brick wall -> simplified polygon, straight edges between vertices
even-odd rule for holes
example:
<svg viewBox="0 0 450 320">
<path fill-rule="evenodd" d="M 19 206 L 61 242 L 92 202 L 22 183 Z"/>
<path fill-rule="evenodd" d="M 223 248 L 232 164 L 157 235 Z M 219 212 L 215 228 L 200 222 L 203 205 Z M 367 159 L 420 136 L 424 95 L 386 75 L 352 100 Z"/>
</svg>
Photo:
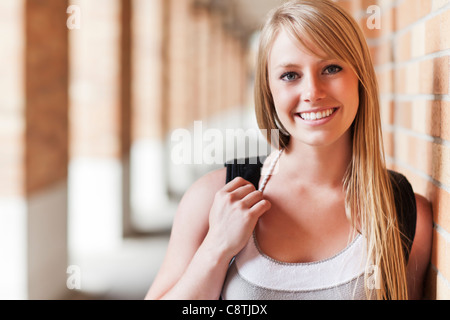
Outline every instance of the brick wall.
<svg viewBox="0 0 450 320">
<path fill-rule="evenodd" d="M 170 0 L 166 6 L 168 21 L 164 26 L 167 38 L 165 45 L 167 50 L 166 63 L 164 69 L 168 110 L 167 111 L 167 128 L 171 130 L 182 127 L 191 127 L 195 120 L 205 120 L 212 115 L 218 115 L 228 109 L 242 106 L 245 98 L 243 91 L 246 78 L 245 60 L 246 48 L 246 39 L 237 27 L 233 25 L 233 21 L 228 22 L 226 8 L 219 5 L 214 5 L 214 1 L 206 1 L 182 0 Z"/>
<path fill-rule="evenodd" d="M 66 18 L 65 10 L 66 6 L 65 1 L 54 2 L 48 1 L 9 1 L 2 1 L 0 9 L 1 30 L 0 37 L 2 42 L 1 59 L 5 62 L 0 73 L 0 84 L 2 91 L 0 102 L 0 140 L 2 148 L 0 155 L 0 196 L 15 196 L 33 193 L 65 179 L 67 175 L 68 138 L 67 133 L 67 75 L 68 71 L 67 42 L 67 29 L 59 27 L 65 26 Z M 49 20 L 44 16 L 51 10 L 57 13 Z"/>
<path fill-rule="evenodd" d="M 26 191 L 30 193 L 38 191 L 67 178 L 68 145 L 68 40 L 65 25 L 67 17 L 65 13 L 67 2 L 63 1 L 45 0 L 47 1 L 26 1 L 26 26 L 25 30 L 27 38 L 26 44 L 25 65 L 26 70 L 25 83 L 26 109 L 25 108 L 26 128 L 25 140 L 26 146 L 25 158 L 26 182 Z M 51 20 L 46 16 L 52 15 Z"/>
<path fill-rule="evenodd" d="M 132 4 L 132 37 L 131 41 L 132 53 L 131 121 L 132 141 L 147 139 L 165 139 L 173 129 L 192 127 L 194 120 L 205 120 L 228 109 L 244 105 L 247 71 L 245 66 L 246 58 L 246 38 L 236 26 L 230 26 L 224 17 L 227 13 L 226 8 L 215 6 L 213 1 L 179 0 L 163 1 L 134 0 Z"/>
<path fill-rule="evenodd" d="M 432 204 L 434 225 L 432 258 L 427 277 L 426 295 L 430 299 L 450 299 L 450 110 L 449 78 L 450 72 L 450 0 L 371 0 L 349 1 L 337 1 L 352 13 L 360 21 L 372 50 L 379 82 L 380 90 L 386 154 L 389 166 L 407 176 L 416 192 L 427 197 Z M 377 5 L 373 9 L 379 10 L 380 24 L 379 28 L 369 28 L 378 11 L 367 11 L 370 5 Z"/>
<path fill-rule="evenodd" d="M 81 27 L 70 31 L 70 76 L 69 80 L 70 90 L 70 149 L 71 157 L 85 157 L 118 158 L 121 152 L 120 129 L 121 84 L 120 80 L 121 72 L 121 12 L 120 1 L 102 0 L 98 1 L 74 0 L 69 4 L 79 6 L 81 13 Z"/>
</svg>

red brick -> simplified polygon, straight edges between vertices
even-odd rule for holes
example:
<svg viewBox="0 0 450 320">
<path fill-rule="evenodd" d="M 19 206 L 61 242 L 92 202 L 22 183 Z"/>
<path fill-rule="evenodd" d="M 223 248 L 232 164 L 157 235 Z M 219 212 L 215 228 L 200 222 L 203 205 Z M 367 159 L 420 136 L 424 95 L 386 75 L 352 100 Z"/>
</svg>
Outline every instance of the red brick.
<svg viewBox="0 0 450 320">
<path fill-rule="evenodd" d="M 381 22 L 381 36 L 388 36 L 394 32 L 395 32 L 395 22 L 396 24 L 395 17 L 395 9 L 391 7 L 384 7 L 383 9 L 382 7 Z"/>
<path fill-rule="evenodd" d="M 132 110 L 132 121 L 133 139 L 138 140 L 151 138 L 162 139 L 165 133 L 165 124 L 163 118 L 164 104 L 164 100 L 167 95 L 167 87 L 164 82 L 164 68 L 167 64 L 166 57 L 165 46 L 167 42 L 167 37 L 163 37 L 165 24 L 164 18 L 165 10 L 164 6 L 168 6 L 168 1 L 159 0 L 155 1 L 140 0 L 133 3 L 132 50 L 133 54 L 132 89 L 132 99 L 133 103 Z"/>
<path fill-rule="evenodd" d="M 395 46 L 395 61 L 398 62 L 403 62 L 411 59 L 411 32 L 406 32 L 406 33 L 400 36 L 399 37 L 397 42 Z"/>
<path fill-rule="evenodd" d="M 449 90 L 449 60 L 448 56 L 429 59 L 423 61 L 411 63 L 404 67 L 397 69 L 396 76 L 396 85 L 397 93 L 410 94 L 448 94 Z"/>
<path fill-rule="evenodd" d="M 82 21 L 81 30 L 70 30 L 71 42 L 70 80 L 72 89 L 70 113 L 71 143 L 71 156 L 81 156 L 115 158 L 120 157 L 121 151 L 120 131 L 121 81 L 120 55 L 121 45 L 121 10 L 118 1 L 86 1 L 82 3 Z"/>
<path fill-rule="evenodd" d="M 426 278 L 425 295 L 426 300 L 450 300 L 450 288 L 448 285 L 448 279 L 443 279 L 443 277 L 436 272 L 433 268 L 429 268 L 427 274 Z"/>
<path fill-rule="evenodd" d="M 440 127 L 440 132 L 439 136 L 443 139 L 449 141 L 450 141 L 450 102 L 448 101 L 441 101 L 436 103 L 440 106 L 439 107 L 438 111 L 435 112 L 435 116 L 433 118 L 432 127 L 436 126 L 435 125 Z M 439 125 L 435 124 L 439 122 Z"/>
<path fill-rule="evenodd" d="M 450 233 L 450 215 L 448 214 L 450 211 L 450 194 L 446 191 L 440 188 L 435 185 L 430 183 L 427 193 L 427 197 L 430 201 L 432 205 L 433 214 L 433 218 L 434 222 L 443 228 L 446 232 Z"/>
<path fill-rule="evenodd" d="M 433 242 L 431 262 L 440 272 L 445 279 L 450 280 L 450 244 L 440 232 L 434 230 L 433 235 Z"/>
<path fill-rule="evenodd" d="M 383 124 L 392 125 L 394 122 L 394 110 L 395 106 L 393 101 L 389 99 L 381 99 L 380 101 L 381 119 Z"/>
<path fill-rule="evenodd" d="M 449 49 L 450 47 L 450 32 L 447 31 L 450 30 L 450 9 L 446 10 L 442 15 L 441 13 L 440 20 L 440 49 L 442 50 Z"/>
<path fill-rule="evenodd" d="M 425 53 L 425 49 L 424 42 L 425 44 L 427 38 L 429 38 L 429 35 L 426 35 L 426 28 L 425 24 L 421 23 L 412 27 L 411 32 L 411 58 L 415 58 L 423 56 Z"/>
<path fill-rule="evenodd" d="M 441 50 L 441 35 L 440 28 L 442 21 L 442 17 L 439 15 L 427 21 L 426 20 L 425 29 L 426 27 L 425 47 L 424 45 L 425 53 L 427 54 L 439 51 Z"/>
<path fill-rule="evenodd" d="M 27 193 L 35 192 L 46 188 L 50 185 L 67 179 L 68 149 L 68 35 L 66 25 L 66 9 L 68 5 L 68 1 L 50 0 L 37 1 L 26 1 L 26 51 L 25 62 L 26 84 L 25 94 L 27 98 L 25 109 L 26 124 L 25 145 L 25 157 L 26 187 Z"/>
<path fill-rule="evenodd" d="M 449 60 L 449 56 L 442 57 L 433 59 L 432 63 L 421 64 L 421 74 L 426 72 L 427 69 L 429 73 L 431 68 L 432 72 L 430 76 L 432 79 L 432 88 L 431 92 L 426 92 L 424 93 L 443 94 L 449 94 L 449 71 L 450 67 Z M 431 82 L 430 79 L 424 79 L 424 81 Z M 432 66 L 430 69 L 430 64 Z"/>
<path fill-rule="evenodd" d="M 431 155 L 432 159 L 431 175 L 435 180 L 439 181 L 445 185 L 450 187 L 450 148 L 440 144 L 434 143 L 432 145 L 432 151 Z"/>
<path fill-rule="evenodd" d="M 393 93 L 394 89 L 393 87 L 393 83 L 394 71 L 389 69 L 387 70 L 379 71 L 377 74 L 378 82 L 379 86 L 379 90 L 381 94 Z"/>
<path fill-rule="evenodd" d="M 383 132 L 383 143 L 385 154 L 388 157 L 394 157 L 394 141 L 393 133 L 388 131 L 384 131 L 386 132 Z"/>
<path fill-rule="evenodd" d="M 410 129 L 412 126 L 412 120 L 413 115 L 412 110 L 412 102 L 410 101 L 400 101 L 395 104 L 396 111 L 397 109 L 400 116 L 396 119 L 396 124 L 401 126 L 401 127 Z"/>
<path fill-rule="evenodd" d="M 397 31 L 402 29 L 411 24 L 415 21 L 415 0 L 411 0 L 407 1 L 403 1 L 395 8 L 396 24 L 396 29 Z"/>
</svg>

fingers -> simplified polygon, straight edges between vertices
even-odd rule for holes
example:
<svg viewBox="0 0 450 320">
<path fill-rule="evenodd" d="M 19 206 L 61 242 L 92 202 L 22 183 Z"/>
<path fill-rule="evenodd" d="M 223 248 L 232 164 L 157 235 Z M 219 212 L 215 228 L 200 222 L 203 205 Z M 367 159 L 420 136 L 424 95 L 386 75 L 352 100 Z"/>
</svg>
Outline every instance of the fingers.
<svg viewBox="0 0 450 320">
<path fill-rule="evenodd" d="M 241 200 L 248 196 L 250 194 L 254 192 L 255 192 L 255 187 L 251 184 L 246 184 L 240 187 L 239 187 L 230 193 L 230 194 L 234 200 Z"/>
<path fill-rule="evenodd" d="M 233 180 L 223 187 L 221 191 L 220 190 L 218 194 L 226 198 L 231 202 L 239 201 L 241 200 L 250 193 L 256 190 L 253 184 L 240 177 Z"/>
<path fill-rule="evenodd" d="M 250 208 L 260 201 L 264 200 L 263 194 L 259 191 L 251 191 L 253 192 L 249 192 L 242 200 L 242 204 L 243 203 L 245 207 Z"/>
<path fill-rule="evenodd" d="M 271 208 L 271 204 L 268 200 L 264 199 L 261 199 L 263 200 L 257 202 L 251 207 L 249 211 L 249 215 L 258 218 L 261 216 Z"/>
<path fill-rule="evenodd" d="M 215 241 L 228 252 L 234 255 L 244 247 L 252 233 L 258 220 L 271 206 L 269 202 L 264 198 L 262 193 L 256 190 L 253 184 L 241 178 L 236 178 L 216 193 L 214 201 L 210 212 L 209 223 L 210 224 L 208 233 L 210 241 Z M 229 230 L 235 230 L 231 234 Z"/>
<path fill-rule="evenodd" d="M 269 201 L 264 198 L 262 193 L 255 188 L 253 184 L 244 179 L 240 177 L 237 177 L 226 185 L 222 190 L 223 194 L 227 197 L 229 202 L 239 203 L 240 208 L 247 210 L 251 216 L 255 215 L 258 217 L 262 215 L 265 212 L 270 209 L 271 205 Z"/>
<path fill-rule="evenodd" d="M 230 182 L 225 185 L 223 189 L 224 192 L 231 192 L 242 186 L 249 185 L 253 186 L 251 183 L 241 177 L 237 177 Z"/>
</svg>

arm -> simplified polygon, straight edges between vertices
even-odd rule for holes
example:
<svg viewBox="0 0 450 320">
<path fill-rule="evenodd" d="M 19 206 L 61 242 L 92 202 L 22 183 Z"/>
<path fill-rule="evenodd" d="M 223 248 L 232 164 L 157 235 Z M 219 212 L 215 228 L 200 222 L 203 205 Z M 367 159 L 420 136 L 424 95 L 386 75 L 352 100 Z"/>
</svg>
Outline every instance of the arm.
<svg viewBox="0 0 450 320">
<path fill-rule="evenodd" d="M 197 181 L 186 193 L 180 203 L 174 222 L 166 256 L 160 270 L 145 299 L 219 299 L 221 290 L 231 258 L 241 250 L 247 242 L 260 215 L 269 209 L 270 205 L 254 187 L 251 183 L 238 178 L 224 186 L 226 170 L 225 168 L 206 175 Z"/>
<path fill-rule="evenodd" d="M 417 218 L 416 231 L 413 243 L 407 268 L 407 273 L 409 293 L 410 299 L 417 300 L 423 298 L 424 283 L 426 272 L 430 262 L 432 239 L 432 234 L 433 222 L 431 206 L 427 199 L 420 195 L 416 194 Z"/>
</svg>

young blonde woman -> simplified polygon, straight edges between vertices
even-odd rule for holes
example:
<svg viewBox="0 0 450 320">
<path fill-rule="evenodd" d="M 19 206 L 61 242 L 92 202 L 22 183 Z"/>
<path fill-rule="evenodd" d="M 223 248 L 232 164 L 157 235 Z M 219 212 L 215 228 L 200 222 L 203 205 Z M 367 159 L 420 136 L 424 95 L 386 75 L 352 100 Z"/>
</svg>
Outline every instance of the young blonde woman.
<svg viewBox="0 0 450 320">
<path fill-rule="evenodd" d="M 432 220 L 429 205 L 425 198 L 415 194 L 404 176 L 386 169 L 384 160 L 376 78 L 368 49 L 362 34 L 354 19 L 331 1 L 301 0 L 289 2 L 271 12 L 261 34 L 255 89 L 256 112 L 260 129 L 280 129 L 280 148 L 261 163 L 240 165 L 236 162 L 201 178 L 188 190 L 180 203 L 174 222 L 166 258 L 146 298 L 155 299 L 421 299 L 423 292 L 423 283 L 430 256 Z"/>
</svg>

